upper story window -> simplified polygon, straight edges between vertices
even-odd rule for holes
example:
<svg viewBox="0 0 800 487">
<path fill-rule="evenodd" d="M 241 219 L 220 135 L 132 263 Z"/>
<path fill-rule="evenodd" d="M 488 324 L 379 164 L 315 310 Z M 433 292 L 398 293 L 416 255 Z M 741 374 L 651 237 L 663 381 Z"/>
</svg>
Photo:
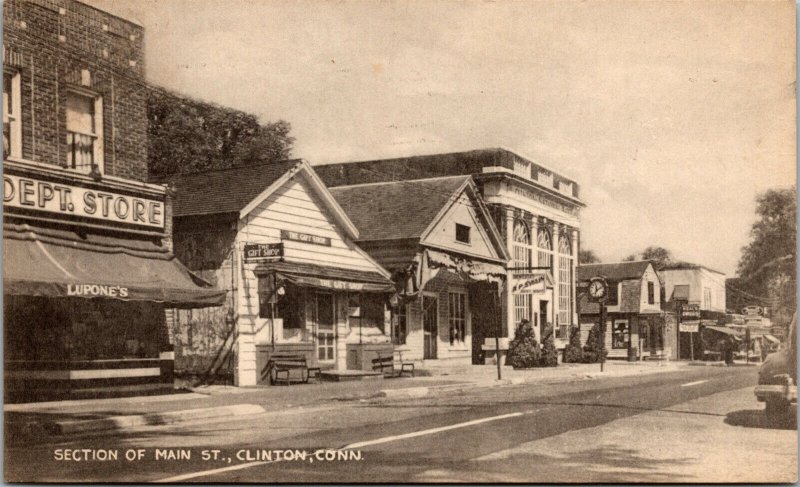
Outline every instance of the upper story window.
<svg viewBox="0 0 800 487">
<path fill-rule="evenodd" d="M 87 92 L 70 91 L 67 93 L 66 108 L 67 136 L 67 168 L 85 173 L 95 172 L 103 173 L 103 167 L 102 98 Z"/>
<path fill-rule="evenodd" d="M 515 220 L 513 230 L 514 248 L 514 256 L 513 267 L 518 268 L 527 267 L 531 265 L 531 240 L 530 233 L 526 224 L 520 220 Z"/>
<path fill-rule="evenodd" d="M 552 271 L 553 246 L 550 232 L 545 228 L 539 228 L 537 236 L 537 244 L 538 250 L 537 254 L 538 260 L 538 266 L 543 267 L 549 267 Z"/>
<path fill-rule="evenodd" d="M 455 226 L 455 235 L 456 241 L 463 243 L 470 243 L 470 227 L 468 226 L 456 223 Z"/>
<path fill-rule="evenodd" d="M 653 305 L 651 304 L 655 304 L 655 290 L 654 283 L 648 281 L 647 284 L 647 303 Z"/>
<path fill-rule="evenodd" d="M 19 73 L 3 73 L 3 98 L 2 102 L 3 118 L 3 158 L 6 159 L 10 156 L 17 157 L 21 157 L 21 147 L 22 143 L 21 130 L 21 78 Z"/>
<path fill-rule="evenodd" d="M 558 298 L 558 328 L 556 331 L 556 338 L 568 339 L 569 327 L 571 323 L 572 313 L 572 267 L 573 263 L 572 254 L 572 245 L 568 236 L 562 233 L 559 237 L 558 251 L 559 255 L 558 260 L 559 293 Z"/>
<path fill-rule="evenodd" d="M 712 304 L 711 289 L 707 287 L 703 288 L 703 308 L 707 310 L 712 308 Z"/>
</svg>

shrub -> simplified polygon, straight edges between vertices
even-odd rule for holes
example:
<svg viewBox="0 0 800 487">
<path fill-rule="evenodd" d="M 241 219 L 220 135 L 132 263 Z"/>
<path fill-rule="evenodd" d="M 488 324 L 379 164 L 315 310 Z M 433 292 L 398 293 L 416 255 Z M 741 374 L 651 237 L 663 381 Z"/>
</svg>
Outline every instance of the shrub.
<svg viewBox="0 0 800 487">
<path fill-rule="evenodd" d="M 554 329 L 552 324 L 547 323 L 543 332 L 542 345 L 542 352 L 539 366 L 544 367 L 554 367 L 558 365 L 558 353 L 554 343 Z"/>
<path fill-rule="evenodd" d="M 602 355 L 603 359 L 607 356 L 607 351 L 605 348 L 604 337 L 601 337 L 600 326 L 599 324 L 595 324 L 590 331 L 584 351 L 583 357 L 585 363 L 595 363 L 600 362 Z"/>
<path fill-rule="evenodd" d="M 507 363 L 516 368 L 528 368 L 537 366 L 540 360 L 541 353 L 532 328 L 530 322 L 524 321 L 518 326 L 513 339 L 510 343 L 509 347 Z"/>
<path fill-rule="evenodd" d="M 581 343 L 580 327 L 574 325 L 570 330 L 570 336 L 569 343 L 566 345 L 564 353 L 564 363 L 582 363 L 584 359 L 583 354 L 583 349 Z"/>
</svg>

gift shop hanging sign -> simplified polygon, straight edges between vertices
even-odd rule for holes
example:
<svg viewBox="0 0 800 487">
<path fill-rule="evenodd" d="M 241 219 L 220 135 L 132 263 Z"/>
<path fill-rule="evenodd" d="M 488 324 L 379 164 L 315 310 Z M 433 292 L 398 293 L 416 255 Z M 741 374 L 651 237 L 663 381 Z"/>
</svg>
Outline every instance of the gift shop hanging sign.
<svg viewBox="0 0 800 487">
<path fill-rule="evenodd" d="M 4 182 L 4 210 L 9 213 L 22 213 L 32 215 L 36 214 L 76 218 L 86 221 L 93 221 L 125 224 L 158 229 L 163 229 L 165 220 L 165 203 L 160 200 L 85 187 L 73 184 L 60 183 L 7 173 L 3 176 Z"/>
</svg>

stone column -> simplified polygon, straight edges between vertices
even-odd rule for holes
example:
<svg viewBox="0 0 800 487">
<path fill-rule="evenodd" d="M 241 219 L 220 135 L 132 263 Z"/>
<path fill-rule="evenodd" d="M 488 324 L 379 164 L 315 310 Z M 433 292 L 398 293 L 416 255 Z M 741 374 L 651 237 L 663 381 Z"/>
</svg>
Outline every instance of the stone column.
<svg viewBox="0 0 800 487">
<path fill-rule="evenodd" d="M 514 330 L 514 299 L 512 289 L 514 282 L 512 271 L 507 271 L 506 278 L 505 292 L 501 300 L 504 299 L 505 305 L 507 311 L 505 324 L 508 338 L 513 338 Z M 511 266 L 515 265 L 513 260 L 514 252 L 514 216 L 512 208 L 505 208 L 505 226 L 506 230 L 505 234 L 507 251 L 512 258 Z"/>
<path fill-rule="evenodd" d="M 571 284 L 572 302 L 572 324 L 578 324 L 577 299 L 576 276 L 577 272 L 576 268 L 578 264 L 579 233 L 577 229 L 572 229 L 572 280 Z"/>
<path fill-rule="evenodd" d="M 552 324 L 554 328 L 553 330 L 555 333 L 556 322 L 560 324 L 559 317 L 559 313 L 560 305 L 559 301 L 560 295 L 560 290 L 559 286 L 561 281 L 560 276 L 560 265 L 559 261 L 560 257 L 559 248 L 560 224 L 554 221 L 553 225 L 552 240 L 553 254 L 552 254 L 554 286 L 553 291 L 553 313 Z"/>
<path fill-rule="evenodd" d="M 538 257 L 538 218 L 535 214 L 530 222 L 531 242 L 532 252 L 531 259 L 531 266 L 536 267 L 542 265 Z M 531 301 L 531 324 L 533 325 L 538 323 L 539 299 L 536 297 L 542 295 L 532 294 Z M 540 326 L 533 326 L 534 331 L 537 341 L 541 341 L 541 337 L 539 331 Z M 545 288 L 545 296 L 546 294 L 546 286 Z"/>
</svg>

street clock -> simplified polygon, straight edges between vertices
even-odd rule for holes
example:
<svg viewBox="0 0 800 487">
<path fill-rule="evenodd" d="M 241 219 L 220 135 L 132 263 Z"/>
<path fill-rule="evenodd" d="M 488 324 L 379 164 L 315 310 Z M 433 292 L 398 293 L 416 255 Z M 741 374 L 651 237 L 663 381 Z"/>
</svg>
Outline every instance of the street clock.
<svg viewBox="0 0 800 487">
<path fill-rule="evenodd" d="M 607 283 L 604 278 L 598 276 L 591 279 L 589 285 L 588 290 L 589 296 L 595 301 L 604 301 L 607 297 L 608 291 L 608 287 Z"/>
</svg>

